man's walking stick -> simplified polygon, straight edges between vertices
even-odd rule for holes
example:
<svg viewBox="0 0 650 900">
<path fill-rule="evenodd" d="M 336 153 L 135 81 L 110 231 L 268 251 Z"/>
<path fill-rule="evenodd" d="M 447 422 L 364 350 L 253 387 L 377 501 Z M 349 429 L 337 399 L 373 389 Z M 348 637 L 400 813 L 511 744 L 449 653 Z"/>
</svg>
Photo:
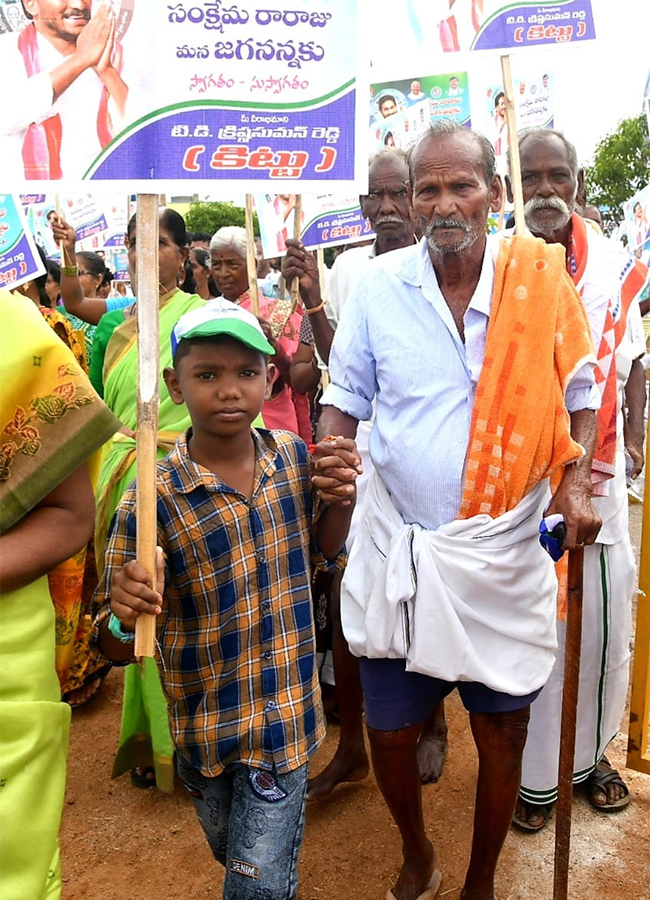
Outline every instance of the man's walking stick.
<svg viewBox="0 0 650 900">
<path fill-rule="evenodd" d="M 583 599 L 583 570 L 584 550 L 582 546 L 568 552 L 568 606 L 566 628 L 565 655 L 558 781 L 558 794 L 556 814 L 553 900 L 566 900 L 568 893 L 568 879 L 573 789 L 573 776 L 581 646 Z"/>
</svg>

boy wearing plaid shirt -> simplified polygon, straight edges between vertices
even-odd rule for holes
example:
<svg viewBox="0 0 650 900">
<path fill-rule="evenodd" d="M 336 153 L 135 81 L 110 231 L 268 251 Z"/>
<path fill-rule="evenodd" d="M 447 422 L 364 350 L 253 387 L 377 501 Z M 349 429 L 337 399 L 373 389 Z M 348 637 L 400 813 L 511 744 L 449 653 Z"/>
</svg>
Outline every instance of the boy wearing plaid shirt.
<svg viewBox="0 0 650 900">
<path fill-rule="evenodd" d="M 250 428 L 271 390 L 274 369 L 267 359 L 274 353 L 256 318 L 235 304 L 218 301 L 182 316 L 172 332 L 174 366 L 163 373 L 173 401 L 187 404 L 193 426 L 157 468 L 157 538 L 162 550 L 157 592 L 151 588 L 146 572 L 135 559 L 135 491 L 132 486 L 124 495 L 113 520 L 99 596 L 104 605 L 96 626 L 102 651 L 113 660 L 131 661 L 134 624 L 140 613 L 156 614 L 162 676 L 181 777 L 192 798 L 214 855 L 226 868 L 223 897 L 227 900 L 291 900 L 297 894 L 297 859 L 303 832 L 308 759 L 324 736 L 315 654 L 310 587 L 310 566 L 342 566 L 343 547 L 353 509 L 359 460 L 353 441 L 337 437 L 317 445 L 311 465 L 306 445 L 291 433 Z M 318 516 L 314 509 L 314 487 L 321 502 Z"/>
</svg>

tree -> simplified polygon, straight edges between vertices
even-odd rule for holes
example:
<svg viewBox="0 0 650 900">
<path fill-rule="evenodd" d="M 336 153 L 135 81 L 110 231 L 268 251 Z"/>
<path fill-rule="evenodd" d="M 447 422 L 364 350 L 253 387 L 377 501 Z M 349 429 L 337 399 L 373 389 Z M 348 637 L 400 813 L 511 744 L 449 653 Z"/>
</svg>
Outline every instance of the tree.
<svg viewBox="0 0 650 900">
<path fill-rule="evenodd" d="M 199 231 L 213 234 L 221 227 L 234 225 L 245 227 L 245 211 L 228 202 L 193 201 L 190 206 L 189 210 L 184 217 L 188 231 L 195 232 Z M 254 233 L 259 236 L 259 227 L 256 214 L 254 211 Z"/>
<path fill-rule="evenodd" d="M 601 208 L 606 229 L 608 233 L 624 219 L 623 204 L 650 181 L 650 144 L 647 121 L 644 114 L 637 117 L 623 120 L 615 131 L 602 140 L 596 148 L 593 165 L 585 169 L 586 193 L 588 202 Z"/>
</svg>

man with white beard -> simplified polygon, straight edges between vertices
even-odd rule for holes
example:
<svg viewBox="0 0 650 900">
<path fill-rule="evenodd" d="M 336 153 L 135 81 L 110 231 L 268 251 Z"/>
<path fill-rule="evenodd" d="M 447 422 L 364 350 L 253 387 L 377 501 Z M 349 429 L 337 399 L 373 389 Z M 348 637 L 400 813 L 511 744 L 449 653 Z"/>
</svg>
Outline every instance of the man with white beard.
<svg viewBox="0 0 650 900">
<path fill-rule="evenodd" d="M 597 417 L 598 435 L 592 470 L 594 503 L 604 522 L 595 544 L 585 548 L 583 630 L 574 783 L 584 783 L 593 808 L 606 812 L 622 809 L 629 803 L 628 788 L 603 754 L 617 732 L 624 708 L 628 678 L 631 599 L 635 576 L 634 559 L 629 537 L 621 395 L 626 384 L 625 449 L 632 461 L 634 475 L 643 467 L 643 415 L 645 388 L 641 362 L 645 345 L 629 338 L 625 327 L 641 324 L 638 299 L 648 279 L 648 270 L 590 227 L 575 211 L 576 197 L 584 184 L 575 149 L 560 132 L 539 128 L 524 132 L 519 141 L 526 224 L 534 235 L 565 247 L 567 269 L 583 300 L 598 357 L 597 380 L 601 393 L 601 407 Z M 522 783 L 513 822 L 526 831 L 538 831 L 548 822 L 556 798 L 564 659 L 563 580 L 560 572 L 558 630 L 559 650 L 554 669 L 532 709 L 522 768 Z M 513 187 L 506 178 L 510 200 Z"/>
</svg>

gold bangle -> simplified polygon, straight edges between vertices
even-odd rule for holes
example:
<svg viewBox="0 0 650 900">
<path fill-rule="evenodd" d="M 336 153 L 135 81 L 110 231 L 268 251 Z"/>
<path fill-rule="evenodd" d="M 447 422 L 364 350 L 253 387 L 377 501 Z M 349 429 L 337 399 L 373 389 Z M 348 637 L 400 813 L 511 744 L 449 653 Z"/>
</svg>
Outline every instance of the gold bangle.
<svg viewBox="0 0 650 900">
<path fill-rule="evenodd" d="M 61 274 L 70 277 L 76 277 L 78 274 L 78 267 L 76 264 L 71 266 L 61 266 L 60 269 Z"/>
<path fill-rule="evenodd" d="M 324 301 L 321 302 L 317 307 L 311 308 L 304 307 L 305 313 L 310 316 L 320 311 L 324 308 Z"/>
</svg>

